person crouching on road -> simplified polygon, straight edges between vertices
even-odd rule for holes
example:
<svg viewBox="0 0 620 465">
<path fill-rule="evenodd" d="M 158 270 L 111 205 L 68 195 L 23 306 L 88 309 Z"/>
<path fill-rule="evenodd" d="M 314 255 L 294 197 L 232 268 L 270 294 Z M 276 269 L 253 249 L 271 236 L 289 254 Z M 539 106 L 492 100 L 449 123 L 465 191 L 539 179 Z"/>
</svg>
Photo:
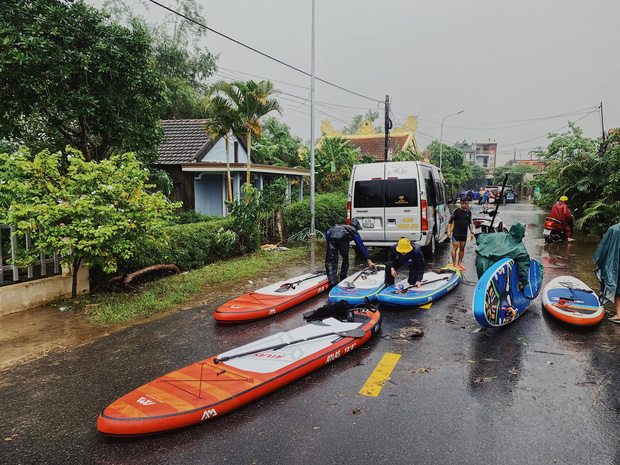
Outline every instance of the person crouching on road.
<svg viewBox="0 0 620 465">
<path fill-rule="evenodd" d="M 407 238 L 401 237 L 396 245 L 392 246 L 389 250 L 388 255 L 388 260 L 385 272 L 385 284 L 389 286 L 394 284 L 394 280 L 397 274 L 397 270 L 403 265 L 409 267 L 409 276 L 408 281 L 409 285 L 420 287 L 424 272 L 424 258 L 421 250 L 417 245 L 413 246 Z"/>
<path fill-rule="evenodd" d="M 362 227 L 357 219 L 352 218 L 349 225 L 336 225 L 327 231 L 326 235 L 327 249 L 325 261 L 325 266 L 330 286 L 334 286 L 347 277 L 349 266 L 349 246 L 351 241 L 354 241 L 365 257 L 369 266 L 375 268 L 376 266 L 371 260 L 368 253 L 358 232 Z M 342 257 L 342 262 L 340 275 L 338 277 L 338 256 L 339 252 Z"/>
<path fill-rule="evenodd" d="M 462 263 L 464 256 L 464 252 L 467 241 L 467 230 L 470 230 L 472 241 L 474 238 L 474 231 L 472 219 L 472 214 L 468 207 L 468 199 L 462 199 L 460 203 L 460 208 L 454 210 L 448 222 L 448 226 L 453 225 L 452 231 L 448 229 L 448 239 L 452 238 L 452 249 L 451 253 L 453 266 L 461 270 L 465 270 L 467 269 Z M 456 257 L 457 249 L 459 250 L 458 264 Z"/>
</svg>

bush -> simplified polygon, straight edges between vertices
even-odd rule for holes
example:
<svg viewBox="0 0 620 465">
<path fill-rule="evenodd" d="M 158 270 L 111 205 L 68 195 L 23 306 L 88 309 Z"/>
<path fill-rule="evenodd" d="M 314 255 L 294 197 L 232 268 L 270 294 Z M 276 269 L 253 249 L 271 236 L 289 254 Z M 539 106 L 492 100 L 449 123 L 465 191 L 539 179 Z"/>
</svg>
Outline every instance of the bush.
<svg viewBox="0 0 620 465">
<path fill-rule="evenodd" d="M 188 211 L 180 211 L 173 214 L 172 217 L 171 222 L 178 225 L 195 223 L 212 221 L 217 220 L 221 216 L 212 216 L 206 215 L 199 213 L 194 210 Z"/>
<path fill-rule="evenodd" d="M 339 193 L 317 194 L 315 197 L 315 226 L 317 230 L 324 232 L 336 224 L 345 224 L 347 213 L 346 207 L 347 203 L 347 194 L 341 192 Z M 285 227 L 287 234 L 292 235 L 310 226 L 311 219 L 310 204 L 310 199 L 306 198 L 301 202 L 294 203 L 285 207 L 283 212 Z"/>
</svg>

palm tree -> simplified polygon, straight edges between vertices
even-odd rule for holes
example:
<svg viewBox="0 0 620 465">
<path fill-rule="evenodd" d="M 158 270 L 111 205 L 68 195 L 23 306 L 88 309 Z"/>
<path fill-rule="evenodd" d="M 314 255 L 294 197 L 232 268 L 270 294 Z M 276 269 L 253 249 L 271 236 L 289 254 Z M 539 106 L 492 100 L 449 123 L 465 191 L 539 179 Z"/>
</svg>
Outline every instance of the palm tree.
<svg viewBox="0 0 620 465">
<path fill-rule="evenodd" d="M 208 101 L 206 110 L 207 114 L 207 120 L 204 126 L 205 130 L 213 141 L 223 136 L 225 140 L 226 152 L 227 179 L 228 195 L 228 201 L 232 201 L 232 191 L 229 154 L 229 143 L 230 135 L 235 133 L 240 124 L 238 114 L 230 101 L 218 95 L 216 95 Z"/>
<path fill-rule="evenodd" d="M 249 81 L 236 81 L 232 83 L 221 81 L 212 86 L 214 90 L 220 93 L 223 98 L 227 99 L 238 115 L 241 127 L 246 131 L 248 155 L 247 156 L 247 184 L 250 185 L 250 173 L 251 139 L 253 134 L 259 138 L 263 130 L 259 119 L 272 111 L 281 111 L 278 100 L 269 97 L 276 93 L 273 84 L 269 81 L 261 81 L 257 83 L 251 80 Z"/>
</svg>

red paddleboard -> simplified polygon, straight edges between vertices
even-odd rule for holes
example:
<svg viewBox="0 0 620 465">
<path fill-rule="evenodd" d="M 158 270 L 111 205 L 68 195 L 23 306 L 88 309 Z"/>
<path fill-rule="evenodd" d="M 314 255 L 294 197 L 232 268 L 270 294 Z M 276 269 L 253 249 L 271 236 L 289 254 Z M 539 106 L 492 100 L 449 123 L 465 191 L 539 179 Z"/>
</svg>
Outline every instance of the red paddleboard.
<svg viewBox="0 0 620 465">
<path fill-rule="evenodd" d="M 317 309 L 303 316 L 310 322 L 287 331 L 280 332 L 255 342 L 201 361 L 163 376 L 140 387 L 112 403 L 99 416 L 97 427 L 100 432 L 112 436 L 140 436 L 163 432 L 214 419 L 267 394 L 330 363 L 356 349 L 369 339 L 380 328 L 381 314 L 372 307 L 350 309 L 344 301 Z"/>
<path fill-rule="evenodd" d="M 256 320 L 277 314 L 314 296 L 328 289 L 328 281 L 324 271 L 313 272 L 279 282 L 236 298 L 229 301 L 215 310 L 214 315 L 215 320 L 222 323 L 238 323 Z"/>
</svg>

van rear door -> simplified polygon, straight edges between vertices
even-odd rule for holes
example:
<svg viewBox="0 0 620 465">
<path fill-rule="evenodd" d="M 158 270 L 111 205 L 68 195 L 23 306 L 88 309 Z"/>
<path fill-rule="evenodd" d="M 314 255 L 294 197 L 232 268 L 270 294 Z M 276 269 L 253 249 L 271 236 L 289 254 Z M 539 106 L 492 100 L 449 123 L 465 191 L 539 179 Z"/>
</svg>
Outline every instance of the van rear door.
<svg viewBox="0 0 620 465">
<path fill-rule="evenodd" d="M 355 165 L 352 178 L 351 209 L 351 218 L 357 218 L 360 222 L 363 228 L 360 234 L 365 242 L 385 241 L 384 224 L 385 213 L 384 202 L 384 194 L 383 167 L 376 164 L 369 164 L 365 165 Z"/>
<path fill-rule="evenodd" d="M 418 194 L 420 187 L 418 183 L 418 170 L 416 164 L 410 162 L 392 163 L 387 169 L 385 183 L 385 216 L 386 220 L 385 235 L 385 241 L 396 243 L 400 237 L 406 237 L 412 241 L 417 241 L 421 240 L 419 198 Z"/>
</svg>

